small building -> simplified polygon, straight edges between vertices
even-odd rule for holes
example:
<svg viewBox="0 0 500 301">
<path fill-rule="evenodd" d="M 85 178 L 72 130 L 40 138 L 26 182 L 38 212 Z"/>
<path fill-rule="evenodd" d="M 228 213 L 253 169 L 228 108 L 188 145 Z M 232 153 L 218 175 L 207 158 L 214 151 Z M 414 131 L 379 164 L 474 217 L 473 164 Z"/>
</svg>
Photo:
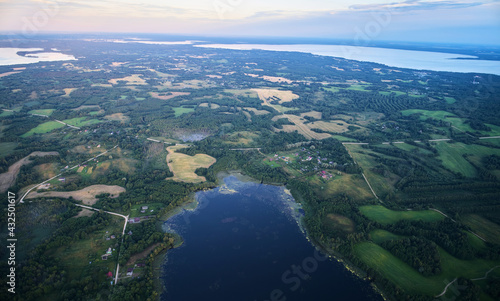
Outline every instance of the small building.
<svg viewBox="0 0 500 301">
<path fill-rule="evenodd" d="M 115 235 L 111 235 L 111 239 L 115 239 L 117 237 Z"/>
<path fill-rule="evenodd" d="M 139 217 L 135 217 L 137 218 L 134 218 L 134 223 L 139 223 L 140 222 L 140 218 Z"/>
<path fill-rule="evenodd" d="M 141 210 L 142 209 L 143 210 L 147 210 L 148 208 L 148 206 L 142 206 Z"/>
<path fill-rule="evenodd" d="M 112 249 L 110 248 L 112 247 L 108 248 L 107 253 L 108 254 L 112 254 Z"/>
<path fill-rule="evenodd" d="M 145 263 L 139 263 L 134 266 L 138 267 L 145 267 Z"/>
<path fill-rule="evenodd" d="M 110 270 L 107 274 L 108 279 L 109 278 L 113 277 L 113 275 L 111 271 Z"/>
<path fill-rule="evenodd" d="M 133 268 L 128 268 L 127 271 L 126 275 L 128 276 L 132 276 L 133 274 Z"/>
<path fill-rule="evenodd" d="M 133 233 L 134 232 L 130 231 L 129 230 L 128 235 L 132 235 Z"/>
<path fill-rule="evenodd" d="M 103 260 L 107 260 L 108 258 L 108 254 L 103 254 L 105 255 L 101 255 L 101 259 Z"/>
</svg>

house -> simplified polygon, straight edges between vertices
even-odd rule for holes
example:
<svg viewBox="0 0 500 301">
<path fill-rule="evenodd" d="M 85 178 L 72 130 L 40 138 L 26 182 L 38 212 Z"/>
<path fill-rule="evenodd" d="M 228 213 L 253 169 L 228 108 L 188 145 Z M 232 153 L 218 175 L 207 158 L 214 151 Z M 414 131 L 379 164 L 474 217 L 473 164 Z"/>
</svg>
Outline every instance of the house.
<svg viewBox="0 0 500 301">
<path fill-rule="evenodd" d="M 145 267 L 145 263 L 139 263 L 134 266 L 138 267 Z"/>
<path fill-rule="evenodd" d="M 108 258 L 108 254 L 103 254 L 105 255 L 101 255 L 101 259 L 103 260 L 107 260 Z"/>
<path fill-rule="evenodd" d="M 129 230 L 128 235 L 132 235 L 133 233 L 134 232 L 130 231 Z"/>
<path fill-rule="evenodd" d="M 108 279 L 109 278 L 113 276 L 111 271 L 110 270 L 107 274 Z"/>
<path fill-rule="evenodd" d="M 143 210 L 147 210 L 148 208 L 148 206 L 142 206 L 141 210 L 142 209 Z"/>
<path fill-rule="evenodd" d="M 140 222 L 140 218 L 139 217 L 135 217 L 137 218 L 134 218 L 134 223 L 139 223 Z"/>
<path fill-rule="evenodd" d="M 117 237 L 115 235 L 111 235 L 111 239 L 115 239 Z"/>
<path fill-rule="evenodd" d="M 64 178 L 59 178 L 58 180 L 61 182 L 65 182 L 66 179 Z"/>
<path fill-rule="evenodd" d="M 112 249 L 110 248 L 112 247 L 108 248 L 107 253 L 108 254 L 112 254 Z"/>
<path fill-rule="evenodd" d="M 133 274 L 133 268 L 128 268 L 127 271 L 126 275 L 128 276 L 132 276 Z"/>
</svg>

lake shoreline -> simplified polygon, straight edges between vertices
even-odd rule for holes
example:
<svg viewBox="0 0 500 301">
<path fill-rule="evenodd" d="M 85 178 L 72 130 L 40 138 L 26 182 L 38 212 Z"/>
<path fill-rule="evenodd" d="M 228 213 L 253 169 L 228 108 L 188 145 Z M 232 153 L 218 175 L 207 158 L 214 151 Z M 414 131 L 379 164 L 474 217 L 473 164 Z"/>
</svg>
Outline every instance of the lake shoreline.
<svg viewBox="0 0 500 301">
<path fill-rule="evenodd" d="M 324 254 L 332 260 L 338 263 L 346 270 L 356 278 L 369 283 L 375 293 L 386 300 L 385 293 L 379 289 L 372 280 L 366 277 L 366 272 L 352 263 L 340 253 L 326 247 L 321 243 L 310 236 L 305 225 L 302 221 L 304 219 L 300 218 L 295 220 L 300 231 L 304 237 L 314 249 Z M 196 198 L 193 193 L 186 202 L 172 210 L 165 220 L 164 216 L 160 220 L 162 223 L 162 230 L 175 235 L 181 240 L 180 244 L 173 247 L 172 250 L 182 246 L 184 239 L 181 234 L 169 231 L 163 225 L 170 219 L 181 214 L 187 214 L 196 212 L 196 210 L 205 208 L 200 206 L 200 202 Z M 217 185 L 215 188 L 221 187 L 225 185 L 223 179 L 227 177 L 232 176 L 243 182 L 248 182 L 258 184 L 262 184 L 275 186 L 284 188 L 283 193 L 291 198 L 295 204 L 299 204 L 291 194 L 286 186 L 282 183 L 273 183 L 271 184 L 263 183 L 245 174 L 239 170 L 222 171 L 217 174 Z M 168 250 L 162 254 L 160 254 L 157 262 L 160 266 L 160 278 L 165 272 L 165 266 L 168 260 Z M 158 288 L 161 291 L 160 296 L 167 291 L 166 286 L 162 281 L 159 281 Z M 279 201 L 288 204 L 289 200 L 284 199 Z M 213 188 L 200 190 L 201 191 L 212 190 Z"/>
</svg>

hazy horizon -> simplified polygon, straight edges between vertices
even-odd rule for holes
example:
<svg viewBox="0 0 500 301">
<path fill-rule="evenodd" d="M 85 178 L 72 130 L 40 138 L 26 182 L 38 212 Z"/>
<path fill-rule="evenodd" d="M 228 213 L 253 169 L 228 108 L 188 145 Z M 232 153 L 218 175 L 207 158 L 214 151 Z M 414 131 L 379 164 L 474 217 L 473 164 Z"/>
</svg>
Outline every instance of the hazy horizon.
<svg viewBox="0 0 500 301">
<path fill-rule="evenodd" d="M 354 2 L 340 1 L 290 1 L 276 0 L 272 1 L 216 0 L 212 1 L 192 0 L 179 3 L 172 1 L 144 0 L 140 3 L 128 0 L 119 2 L 111 0 L 95 1 L 67 0 L 63 1 L 37 0 L 0 0 L 0 33 L 20 33 L 26 36 L 33 36 L 44 33 L 109 33 L 132 34 L 159 34 L 216 37 L 276 37 L 299 38 L 340 39 L 362 42 L 379 42 L 383 41 L 402 42 L 468 44 L 485 45 L 500 45 L 500 0 L 481 0 L 477 1 L 461 0 L 433 0 L 425 1 L 417 0 L 395 1 L 373 0 L 358 0 Z"/>
</svg>

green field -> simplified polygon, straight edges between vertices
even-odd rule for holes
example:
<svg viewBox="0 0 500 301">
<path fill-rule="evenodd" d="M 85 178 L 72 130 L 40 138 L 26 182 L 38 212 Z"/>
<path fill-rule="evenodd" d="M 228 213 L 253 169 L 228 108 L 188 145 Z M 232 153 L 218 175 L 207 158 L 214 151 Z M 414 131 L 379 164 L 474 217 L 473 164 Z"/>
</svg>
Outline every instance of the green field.
<svg viewBox="0 0 500 301">
<path fill-rule="evenodd" d="M 352 85 L 348 88 L 346 89 L 348 90 L 361 91 L 365 92 L 369 92 L 371 90 L 368 90 L 364 89 L 370 85 L 352 84 L 354 85 Z"/>
<path fill-rule="evenodd" d="M 0 117 L 6 117 L 11 115 L 15 112 L 9 111 L 2 111 L 2 113 L 0 113 Z"/>
<path fill-rule="evenodd" d="M 41 109 L 39 110 L 32 110 L 27 113 L 32 114 L 37 114 L 42 115 L 49 116 L 56 110 L 54 109 Z"/>
<path fill-rule="evenodd" d="M 373 167 L 378 165 L 374 157 L 368 155 L 368 153 L 374 153 L 374 152 L 364 149 L 359 145 L 345 145 L 348 150 L 352 156 L 359 166 L 363 167 L 363 172 L 367 178 L 376 194 L 380 196 L 390 192 L 393 190 L 393 186 L 400 178 L 392 173 L 385 176 L 374 172 L 372 170 Z M 384 155 L 377 154 L 383 157 Z"/>
<path fill-rule="evenodd" d="M 453 280 L 454 278 L 462 276 L 470 279 L 483 277 L 488 270 L 499 264 L 499 261 L 490 261 L 477 259 L 473 260 L 460 260 L 452 256 L 439 247 L 438 249 L 441 259 L 441 263 L 442 273 L 438 275 L 429 277 L 424 277 L 411 267 L 389 252 L 376 244 L 371 242 L 362 242 L 354 245 L 354 251 L 355 255 L 371 268 L 378 272 L 395 284 L 410 293 L 418 293 L 433 296 L 441 293 L 446 285 L 445 283 Z"/>
<path fill-rule="evenodd" d="M 368 218 L 382 224 L 389 224 L 394 223 L 400 220 L 414 220 L 412 221 L 421 220 L 427 222 L 431 222 L 438 221 L 444 219 L 444 216 L 437 212 L 431 210 L 415 211 L 394 211 L 386 208 L 380 205 L 368 205 L 359 207 L 360 211 L 364 215 Z"/>
<path fill-rule="evenodd" d="M 177 107 L 173 108 L 173 109 L 175 113 L 175 117 L 178 117 L 182 115 L 183 114 L 193 112 L 196 110 L 193 108 L 188 108 L 181 106 L 182 107 Z"/>
<path fill-rule="evenodd" d="M 456 99 L 452 97 L 444 97 L 445 100 L 447 104 L 452 104 L 456 102 Z"/>
<path fill-rule="evenodd" d="M 467 214 L 461 218 L 463 223 L 468 226 L 476 233 L 482 237 L 486 240 L 491 243 L 500 244 L 500 226 L 478 215 L 474 214 Z"/>
<path fill-rule="evenodd" d="M 394 93 L 396 97 L 397 96 L 406 95 L 406 93 L 404 92 L 399 91 L 395 90 L 392 90 L 388 91 L 380 91 L 378 92 L 382 95 L 388 96 L 392 94 L 393 93 Z"/>
<path fill-rule="evenodd" d="M 26 133 L 22 135 L 21 136 L 21 137 L 26 138 L 31 136 L 34 134 L 42 134 L 47 133 L 55 129 L 61 128 L 65 126 L 65 125 L 55 121 L 50 121 L 38 125 L 38 126 L 32 129 Z"/>
<path fill-rule="evenodd" d="M 498 149 L 488 147 L 474 144 L 452 143 L 441 142 L 435 144 L 434 147 L 438 150 L 439 154 L 438 158 L 442 161 L 443 165 L 454 172 L 458 172 L 467 177 L 473 177 L 477 174 L 476 170 L 463 156 L 464 154 L 468 154 L 472 155 L 471 160 L 473 160 L 476 156 L 476 162 L 480 163 L 480 159 L 481 157 L 500 153 Z"/>
<path fill-rule="evenodd" d="M 100 122 L 99 120 L 95 119 L 86 120 L 85 121 L 86 117 L 77 117 L 79 118 L 75 118 L 64 120 L 62 121 L 70 125 L 76 126 L 77 127 L 81 127 L 87 125 L 95 124 Z"/>
<path fill-rule="evenodd" d="M 5 157 L 13 153 L 18 144 L 15 142 L 4 142 L 0 143 L 0 158 L 1 158 Z"/>
<path fill-rule="evenodd" d="M 493 136 L 500 135 L 500 127 L 495 125 L 489 124 L 484 124 L 492 129 L 489 131 L 477 131 L 471 128 L 469 124 L 465 123 L 464 119 L 459 117 L 452 113 L 444 111 L 433 111 L 417 109 L 408 109 L 401 112 L 403 116 L 408 116 L 414 114 L 421 114 L 420 119 L 425 120 L 431 118 L 448 122 L 459 131 L 468 132 L 479 132 L 483 136 Z"/>
<path fill-rule="evenodd" d="M 369 235 L 372 241 L 378 244 L 382 243 L 386 241 L 397 239 L 401 238 L 401 236 L 397 235 L 394 234 L 385 230 L 377 229 L 370 231 Z"/>
</svg>

